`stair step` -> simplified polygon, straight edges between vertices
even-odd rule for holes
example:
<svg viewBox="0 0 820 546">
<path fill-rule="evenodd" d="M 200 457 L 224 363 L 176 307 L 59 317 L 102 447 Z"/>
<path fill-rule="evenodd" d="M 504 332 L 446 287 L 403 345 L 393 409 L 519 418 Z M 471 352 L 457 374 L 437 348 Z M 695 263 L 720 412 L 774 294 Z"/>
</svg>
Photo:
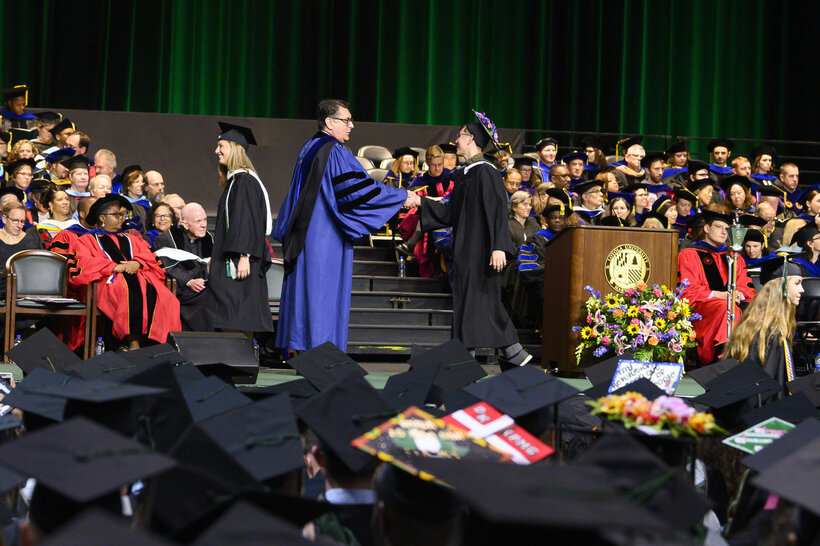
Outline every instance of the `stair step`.
<svg viewBox="0 0 820 546">
<path fill-rule="evenodd" d="M 448 294 L 393 291 L 363 291 L 353 290 L 351 298 L 351 308 L 375 308 L 390 309 L 400 306 L 405 309 L 432 309 L 437 310 L 452 309 L 452 296 Z M 398 299 L 405 300 L 399 303 Z"/>
<path fill-rule="evenodd" d="M 398 269 L 398 264 L 394 261 L 357 260 L 354 259 L 353 266 L 353 275 L 386 276 L 397 275 Z"/>
<path fill-rule="evenodd" d="M 394 275 L 390 276 L 358 275 L 353 275 L 353 290 L 393 291 L 408 292 L 441 293 L 449 293 L 450 291 L 447 281 L 443 279 L 437 279 L 414 277 L 405 277 L 401 278 Z"/>
<path fill-rule="evenodd" d="M 354 246 L 354 260 L 360 260 L 390 261 L 395 260 L 395 252 L 389 244 L 385 246 Z M 280 258 L 283 255 L 281 242 L 270 239 L 271 247 L 275 255 Z"/>
<path fill-rule="evenodd" d="M 350 312 L 350 324 L 388 324 L 414 326 L 450 326 L 452 322 L 452 310 L 422 309 L 380 309 L 352 308 Z"/>
<path fill-rule="evenodd" d="M 383 341 L 390 345 L 396 344 L 429 343 L 443 343 L 451 340 L 451 326 L 420 326 L 394 325 L 349 324 L 348 334 L 350 343 Z"/>
</svg>

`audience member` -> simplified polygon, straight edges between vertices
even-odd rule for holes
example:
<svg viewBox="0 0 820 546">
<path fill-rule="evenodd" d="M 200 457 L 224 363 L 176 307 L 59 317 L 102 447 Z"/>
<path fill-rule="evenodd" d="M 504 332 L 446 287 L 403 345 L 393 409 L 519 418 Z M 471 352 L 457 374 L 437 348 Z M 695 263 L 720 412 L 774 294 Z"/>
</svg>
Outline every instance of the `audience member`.
<svg viewBox="0 0 820 546">
<path fill-rule="evenodd" d="M 754 201 L 750 191 L 751 185 L 748 178 L 736 175 L 730 175 L 723 178 L 719 184 L 725 195 L 725 201 L 724 203 L 727 213 L 737 216 L 748 213 L 752 213 Z"/>
<path fill-rule="evenodd" d="M 15 200 L 2 206 L 2 218 L 3 226 L 0 230 L 0 269 L 5 269 L 5 265 L 8 258 L 19 251 L 33 249 L 43 249 L 42 242 L 35 228 L 23 229 L 26 222 L 26 208 L 20 203 Z M 5 298 L 6 288 L 6 282 L 1 282 L 0 287 L 0 296 Z"/>
<path fill-rule="evenodd" d="M 574 191 L 580 196 L 580 205 L 573 208 L 574 211 L 579 218 L 579 224 L 597 224 L 598 216 L 603 212 L 604 194 L 602 188 L 602 183 L 599 179 L 575 185 Z"/>
<path fill-rule="evenodd" d="M 750 157 L 752 158 L 751 177 L 756 182 L 760 184 L 772 183 L 778 178 L 773 175 L 775 171 L 775 163 L 777 156 L 775 148 L 769 145 L 761 145 L 754 148 L 750 153 Z"/>
<path fill-rule="evenodd" d="M 624 157 L 626 164 L 618 165 L 612 171 L 618 181 L 620 190 L 632 184 L 644 182 L 647 177 L 646 171 L 640 165 L 646 154 L 645 149 L 639 144 L 632 144 L 627 150 Z"/>
<path fill-rule="evenodd" d="M 552 166 L 556 164 L 556 158 L 558 147 L 557 140 L 551 137 L 546 137 L 538 142 L 534 148 L 538 156 L 537 166 L 540 171 L 542 179 L 546 180 L 551 178 L 551 174 L 550 170 Z M 569 176 L 566 183 L 569 185 Z"/>
<path fill-rule="evenodd" d="M 418 157 L 420 153 L 408 147 L 403 147 L 396 150 L 393 155 L 395 159 L 382 182 L 390 186 L 404 189 L 410 186 L 414 179 L 419 173 Z"/>
<path fill-rule="evenodd" d="M 122 195 L 133 205 L 132 209 L 134 218 L 139 224 L 139 230 L 143 232 L 148 228 L 150 214 L 151 204 L 145 197 L 143 193 L 144 187 L 144 173 L 139 165 L 132 165 L 123 169 L 122 176 Z"/>
<path fill-rule="evenodd" d="M 562 157 L 562 162 L 568 167 L 570 174 L 570 185 L 572 186 L 587 180 L 587 173 L 586 169 L 587 155 L 583 150 L 575 149 Z"/>
<path fill-rule="evenodd" d="M 27 192 L 33 178 L 33 171 L 35 167 L 34 159 L 28 158 L 26 159 L 18 159 L 12 163 L 8 163 L 5 167 L 10 185 L 23 191 Z"/>
<path fill-rule="evenodd" d="M 116 172 L 117 163 L 115 155 L 110 150 L 104 149 L 99 149 L 94 155 L 95 175 L 106 175 L 111 179 L 113 193 L 122 193 L 121 182 L 121 177 Z"/>
<path fill-rule="evenodd" d="M 148 201 L 154 206 L 163 201 L 165 196 L 165 185 L 163 177 L 160 173 L 154 170 L 150 170 L 145 173 L 145 183 L 144 192 Z"/>
<path fill-rule="evenodd" d="M 49 111 L 37 113 L 36 127 L 38 134 L 36 138 L 32 141 L 39 153 L 48 153 L 46 150 L 54 147 L 54 140 L 50 130 L 61 120 L 62 116 L 57 113 Z"/>
<path fill-rule="evenodd" d="M 111 179 L 108 175 L 102 174 L 98 174 L 89 181 L 87 188 L 90 196 L 97 198 L 101 198 L 110 193 L 112 193 L 112 184 Z"/>
<path fill-rule="evenodd" d="M 146 231 L 143 237 L 152 249 L 154 249 L 156 238 L 163 233 L 167 232 L 172 227 L 177 225 L 176 216 L 171 206 L 166 203 L 159 203 L 151 209 L 149 223 Z"/>
<path fill-rule="evenodd" d="M 30 129 L 35 127 L 36 123 L 36 116 L 30 113 L 25 111 L 28 101 L 28 87 L 25 85 L 18 85 L 0 90 L 5 104 L 5 109 L 0 110 L 0 131 L 7 131 L 11 129 Z"/>
<path fill-rule="evenodd" d="M 37 230 L 45 244 L 49 243 L 53 237 L 63 230 L 77 223 L 77 221 L 71 218 L 71 199 L 64 188 L 57 188 L 49 191 L 45 196 L 44 203 L 47 206 L 49 215 L 47 219 L 40 221 L 37 225 Z"/>
<path fill-rule="evenodd" d="M 59 122 L 54 125 L 50 131 L 52 133 L 54 141 L 54 145 L 59 149 L 68 147 L 67 142 L 67 137 L 76 131 L 76 125 L 67 118 L 62 118 Z"/>
<path fill-rule="evenodd" d="M 591 136 L 587 136 L 582 141 L 587 158 L 585 168 L 593 175 L 598 172 L 601 172 L 608 169 L 609 165 L 606 157 L 606 153 L 608 146 L 605 141 L 597 137 Z"/>
<path fill-rule="evenodd" d="M 181 212 L 186 203 L 178 194 L 174 193 L 168 195 L 167 193 L 163 201 L 171 206 L 175 214 L 178 222 L 181 218 Z"/>
<path fill-rule="evenodd" d="M 71 148 L 75 151 L 75 155 L 80 155 L 85 156 L 88 154 L 88 150 L 90 146 L 90 137 L 82 131 L 76 131 L 68 135 L 65 141 L 65 145 Z"/>
<path fill-rule="evenodd" d="M 707 149 L 711 156 L 713 163 L 709 163 L 710 176 L 714 184 L 719 185 L 723 179 L 733 174 L 733 169 L 727 163 L 735 144 L 731 139 L 721 138 L 710 140 L 707 145 Z"/>
<path fill-rule="evenodd" d="M 749 178 L 751 174 L 751 164 L 747 157 L 739 156 L 731 161 L 733 173 L 736 175 L 745 177 Z"/>
</svg>

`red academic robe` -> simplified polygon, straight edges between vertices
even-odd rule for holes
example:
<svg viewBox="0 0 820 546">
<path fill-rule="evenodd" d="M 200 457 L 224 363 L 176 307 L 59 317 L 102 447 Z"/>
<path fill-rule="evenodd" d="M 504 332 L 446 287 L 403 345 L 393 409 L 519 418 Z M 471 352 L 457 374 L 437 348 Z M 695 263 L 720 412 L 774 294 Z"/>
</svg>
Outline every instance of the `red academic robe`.
<svg viewBox="0 0 820 546">
<path fill-rule="evenodd" d="M 683 293 L 683 297 L 687 298 L 694 312 L 703 316 L 700 320 L 693 322 L 697 345 L 698 356 L 703 364 L 709 364 L 716 359 L 715 346 L 726 342 L 727 310 L 727 300 L 710 297 L 712 292 L 726 291 L 728 280 L 727 251 L 716 252 L 702 244 L 696 244 L 681 251 L 678 256 L 678 282 L 688 278 L 690 284 Z M 755 295 L 753 284 L 748 276 L 745 264 L 741 258 L 736 261 L 737 271 L 737 291 L 743 295 L 745 301 L 750 301 Z M 740 309 L 735 305 L 735 324 L 740 318 Z"/>
<path fill-rule="evenodd" d="M 84 286 L 97 280 L 97 306 L 113 322 L 113 333 L 118 339 L 130 334 L 143 334 L 160 343 L 165 342 L 169 332 L 181 330 L 179 301 L 164 285 L 165 274 L 147 244 L 142 238 L 131 233 L 103 234 L 89 233 L 78 238 L 75 244 L 76 250 L 75 263 L 70 272 L 71 284 Z M 135 260 L 143 266 L 133 275 L 113 272 L 114 267 L 123 260 Z"/>
<path fill-rule="evenodd" d="M 425 233 L 415 246 L 413 252 L 418 262 L 419 272 L 420 277 L 427 278 L 431 278 L 434 273 L 433 259 L 435 255 L 431 234 Z M 417 194 L 422 197 L 443 197 L 450 194 L 453 190 L 454 184 L 454 180 L 441 180 L 416 191 Z M 403 239 L 407 240 L 414 234 L 419 220 L 419 212 L 418 208 L 410 209 L 398 227 Z"/>
<path fill-rule="evenodd" d="M 76 242 L 80 236 L 75 232 L 70 230 L 63 230 L 53 237 L 46 245 L 47 250 L 59 254 L 66 256 L 69 261 L 69 268 L 72 267 L 74 258 L 76 251 Z M 70 349 L 74 350 L 83 344 L 84 340 L 85 317 L 66 317 L 65 320 L 67 327 L 67 340 L 65 340 Z M 69 284 L 67 296 L 85 302 L 86 291 L 75 285 Z"/>
</svg>

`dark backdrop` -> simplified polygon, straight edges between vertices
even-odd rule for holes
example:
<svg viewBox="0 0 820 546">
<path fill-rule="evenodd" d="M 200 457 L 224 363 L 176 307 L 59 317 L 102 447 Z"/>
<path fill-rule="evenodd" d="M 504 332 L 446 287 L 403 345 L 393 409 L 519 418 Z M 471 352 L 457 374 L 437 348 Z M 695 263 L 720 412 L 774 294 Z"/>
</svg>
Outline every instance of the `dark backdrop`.
<svg viewBox="0 0 820 546">
<path fill-rule="evenodd" d="M 728 135 L 753 138 L 811 139 L 817 115 L 816 96 L 820 75 L 814 64 L 818 55 L 817 2 L 652 0 L 504 1 L 470 0 L 310 0 L 82 1 L 41 0 L 36 2 L 0 1 L 0 85 L 30 83 L 32 106 L 41 107 L 311 119 L 317 100 L 331 95 L 352 100 L 355 117 L 365 121 L 450 125 L 466 121 L 471 107 L 485 109 L 500 126 L 540 129 L 696 135 Z"/>
</svg>

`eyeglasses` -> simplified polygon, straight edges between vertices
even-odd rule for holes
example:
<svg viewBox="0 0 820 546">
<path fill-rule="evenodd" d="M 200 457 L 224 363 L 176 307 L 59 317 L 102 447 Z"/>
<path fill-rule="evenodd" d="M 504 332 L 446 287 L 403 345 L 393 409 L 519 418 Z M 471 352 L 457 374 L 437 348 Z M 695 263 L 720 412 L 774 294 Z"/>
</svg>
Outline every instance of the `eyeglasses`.
<svg viewBox="0 0 820 546">
<path fill-rule="evenodd" d="M 24 225 L 26 221 L 25 219 L 13 219 L 6 217 L 7 223 Z"/>
<path fill-rule="evenodd" d="M 103 215 L 111 216 L 119 219 L 123 219 L 126 218 L 126 213 L 120 212 L 110 212 L 108 213 L 103 213 Z"/>
<path fill-rule="evenodd" d="M 468 132 L 466 133 L 458 132 L 454 140 L 458 139 L 460 137 L 464 136 L 468 137 L 472 137 L 472 134 Z"/>
<path fill-rule="evenodd" d="M 331 115 L 331 119 L 337 120 L 342 122 L 346 125 L 351 124 L 353 123 L 353 119 L 352 117 L 344 118 L 332 117 Z"/>
<path fill-rule="evenodd" d="M 170 214 L 165 213 L 163 214 L 156 214 L 154 217 L 154 218 L 159 219 L 168 219 L 172 218 L 172 215 Z"/>
</svg>

